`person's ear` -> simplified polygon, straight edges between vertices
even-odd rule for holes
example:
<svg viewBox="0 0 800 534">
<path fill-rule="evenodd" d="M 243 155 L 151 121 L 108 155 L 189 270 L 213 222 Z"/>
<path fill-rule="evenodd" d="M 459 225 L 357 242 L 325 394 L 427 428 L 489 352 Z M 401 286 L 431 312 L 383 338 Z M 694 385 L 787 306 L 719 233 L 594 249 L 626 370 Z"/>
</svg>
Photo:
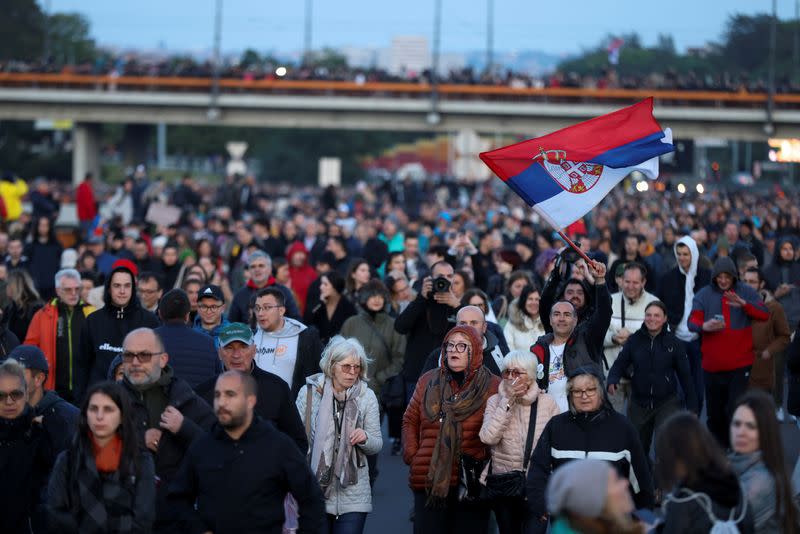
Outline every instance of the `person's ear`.
<svg viewBox="0 0 800 534">
<path fill-rule="evenodd" d="M 169 360 L 169 356 L 167 352 L 165 350 L 160 356 L 160 367 L 163 369 L 167 364 Z"/>
<path fill-rule="evenodd" d="M 247 401 L 248 409 L 252 411 L 254 409 L 257 402 L 257 396 L 254 394 L 252 394 L 247 396 Z"/>
</svg>

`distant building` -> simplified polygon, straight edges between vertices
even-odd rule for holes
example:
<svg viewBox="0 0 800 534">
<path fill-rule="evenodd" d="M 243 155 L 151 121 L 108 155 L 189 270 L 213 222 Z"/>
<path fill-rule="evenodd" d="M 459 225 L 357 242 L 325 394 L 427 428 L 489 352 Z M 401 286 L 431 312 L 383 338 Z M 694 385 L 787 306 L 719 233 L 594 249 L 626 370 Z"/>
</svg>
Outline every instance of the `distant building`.
<svg viewBox="0 0 800 534">
<path fill-rule="evenodd" d="M 431 58 L 431 53 L 428 46 L 428 41 L 426 37 L 420 36 L 399 36 L 393 37 L 390 52 L 390 59 L 389 72 L 394 74 L 409 73 L 419 73 L 430 66 Z"/>
</svg>

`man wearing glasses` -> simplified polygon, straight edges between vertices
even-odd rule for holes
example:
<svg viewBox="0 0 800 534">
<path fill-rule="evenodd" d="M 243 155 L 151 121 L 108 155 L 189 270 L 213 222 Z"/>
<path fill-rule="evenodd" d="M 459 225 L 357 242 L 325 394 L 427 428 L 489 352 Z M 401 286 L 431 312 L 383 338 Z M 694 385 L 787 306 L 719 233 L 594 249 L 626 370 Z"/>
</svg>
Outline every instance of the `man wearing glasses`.
<svg viewBox="0 0 800 534">
<path fill-rule="evenodd" d="M 175 376 L 172 368 L 169 364 L 170 355 L 166 352 L 162 340 L 156 332 L 149 328 L 140 328 L 130 332 L 124 339 L 122 357 L 123 380 L 122 384 L 132 403 L 134 422 L 144 444 L 153 453 L 156 469 L 156 519 L 153 532 L 168 532 L 178 518 L 166 504 L 167 487 L 175 476 L 187 450 L 192 442 L 210 429 L 215 419 L 212 408 L 194 392 L 186 381 Z"/>
<path fill-rule="evenodd" d="M 221 288 L 216 285 L 207 285 L 199 289 L 197 300 L 198 304 L 198 313 L 194 321 L 193 328 L 197 331 L 202 332 L 212 337 L 214 341 L 215 348 L 219 348 L 219 336 L 222 329 L 230 323 L 224 314 L 225 308 L 225 299 Z"/>
<path fill-rule="evenodd" d="M 43 389 L 56 391 L 61 398 L 73 404 L 78 401 L 75 394 L 76 357 L 80 349 L 80 335 L 87 316 L 96 310 L 80 298 L 81 276 L 76 269 L 61 269 L 55 275 L 55 289 L 57 297 L 53 299 L 34 314 L 23 343 L 39 347 L 45 355 L 49 369 Z"/>
</svg>

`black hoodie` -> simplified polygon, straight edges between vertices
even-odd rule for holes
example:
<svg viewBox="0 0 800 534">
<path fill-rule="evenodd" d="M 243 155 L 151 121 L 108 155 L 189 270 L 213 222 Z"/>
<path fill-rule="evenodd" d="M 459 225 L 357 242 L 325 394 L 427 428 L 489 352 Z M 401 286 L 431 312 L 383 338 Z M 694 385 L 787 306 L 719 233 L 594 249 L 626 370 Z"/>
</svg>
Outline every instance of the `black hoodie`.
<svg viewBox="0 0 800 534">
<path fill-rule="evenodd" d="M 126 335 L 133 330 L 141 327 L 154 328 L 159 326 L 158 320 L 154 314 L 142 308 L 136 295 L 136 279 L 126 267 L 118 267 L 110 272 L 106 280 L 104 298 L 105 306 L 87 316 L 81 335 L 81 348 L 76 359 L 76 368 L 82 371 L 76 375 L 75 391 L 76 399 L 81 399 L 87 388 L 92 384 L 106 379 L 109 367 L 114 358 L 122 352 L 122 344 Z M 110 293 L 111 279 L 116 272 L 125 272 L 130 274 L 133 282 L 131 299 L 127 307 L 118 307 L 113 304 Z"/>
</svg>

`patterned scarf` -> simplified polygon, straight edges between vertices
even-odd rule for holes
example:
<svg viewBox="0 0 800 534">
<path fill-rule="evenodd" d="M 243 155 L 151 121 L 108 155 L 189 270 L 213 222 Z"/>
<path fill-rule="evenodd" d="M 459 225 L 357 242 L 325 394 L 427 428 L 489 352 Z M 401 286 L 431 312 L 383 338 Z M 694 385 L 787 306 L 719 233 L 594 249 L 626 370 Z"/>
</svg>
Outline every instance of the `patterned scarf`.
<svg viewBox="0 0 800 534">
<path fill-rule="evenodd" d="M 350 388 L 337 394 L 330 379 L 326 377 L 316 419 L 313 445 L 310 464 L 323 491 L 325 498 L 329 497 L 334 486 L 333 481 L 338 478 L 340 487 L 346 487 L 357 484 L 358 478 L 358 468 L 364 466 L 364 459 L 359 456 L 358 449 L 350 444 L 349 436 L 357 426 L 359 418 L 358 401 L 364 383 L 360 379 Z M 335 408 L 334 403 L 339 403 Z"/>
<path fill-rule="evenodd" d="M 440 420 L 440 428 L 431 459 L 427 476 L 428 500 L 429 504 L 447 497 L 450 487 L 450 481 L 454 463 L 461 453 L 462 422 L 484 405 L 492 374 L 483 365 L 467 378 L 462 388 L 456 388 L 449 371 L 442 367 L 429 383 L 425 392 L 423 402 L 425 414 L 430 420 Z"/>
</svg>

